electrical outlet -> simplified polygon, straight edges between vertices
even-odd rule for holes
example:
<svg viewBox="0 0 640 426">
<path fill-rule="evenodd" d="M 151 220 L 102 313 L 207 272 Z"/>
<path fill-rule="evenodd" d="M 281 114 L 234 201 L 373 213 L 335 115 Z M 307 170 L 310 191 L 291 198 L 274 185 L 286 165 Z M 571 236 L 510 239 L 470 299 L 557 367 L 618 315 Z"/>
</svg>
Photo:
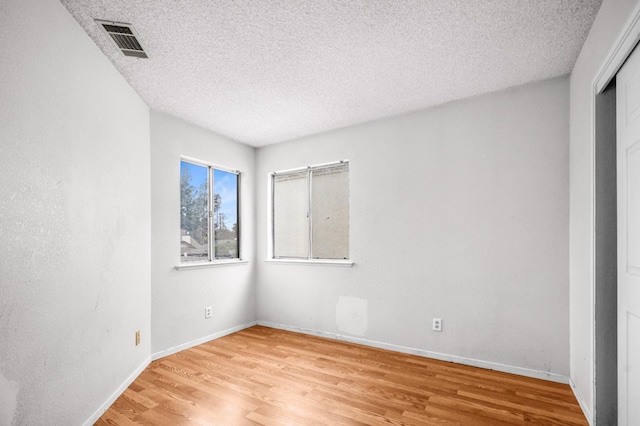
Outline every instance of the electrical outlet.
<svg viewBox="0 0 640 426">
<path fill-rule="evenodd" d="M 135 344 L 136 346 L 140 344 L 140 331 L 138 331 L 140 330 L 136 331 L 135 336 Z"/>
<path fill-rule="evenodd" d="M 212 317 L 212 306 L 211 308 L 210 306 L 205 308 L 205 318 L 208 319 Z"/>
<path fill-rule="evenodd" d="M 442 330 L 442 319 L 438 318 L 433 318 L 432 327 L 433 330 L 436 331 L 441 332 Z"/>
</svg>

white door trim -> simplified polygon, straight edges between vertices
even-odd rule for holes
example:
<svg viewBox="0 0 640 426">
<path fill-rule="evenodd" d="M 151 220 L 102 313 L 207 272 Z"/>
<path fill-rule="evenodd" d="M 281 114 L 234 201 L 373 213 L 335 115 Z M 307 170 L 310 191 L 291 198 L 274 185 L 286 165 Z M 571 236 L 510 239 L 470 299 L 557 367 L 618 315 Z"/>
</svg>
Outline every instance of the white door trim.
<svg viewBox="0 0 640 426">
<path fill-rule="evenodd" d="M 595 381 L 596 373 L 596 347 L 595 343 L 596 335 L 595 313 L 596 309 L 596 188 L 596 116 L 596 96 L 602 92 L 612 80 L 640 40 L 640 2 L 635 8 L 627 21 L 622 27 L 616 40 L 607 54 L 592 84 L 591 103 L 591 120 L 592 124 L 591 139 L 592 160 L 591 169 L 591 248 L 590 252 L 591 264 L 591 310 L 590 314 L 592 335 L 590 349 L 592 362 L 591 405 L 591 412 L 587 412 L 583 406 L 583 410 L 590 424 L 594 424 L 597 410 L 595 397 L 596 393 Z"/>
<path fill-rule="evenodd" d="M 617 73 L 629 55 L 640 39 L 640 4 L 638 4 L 628 20 L 623 27 L 616 41 L 609 52 L 594 81 L 594 91 L 597 95 L 602 92 Z"/>
</svg>

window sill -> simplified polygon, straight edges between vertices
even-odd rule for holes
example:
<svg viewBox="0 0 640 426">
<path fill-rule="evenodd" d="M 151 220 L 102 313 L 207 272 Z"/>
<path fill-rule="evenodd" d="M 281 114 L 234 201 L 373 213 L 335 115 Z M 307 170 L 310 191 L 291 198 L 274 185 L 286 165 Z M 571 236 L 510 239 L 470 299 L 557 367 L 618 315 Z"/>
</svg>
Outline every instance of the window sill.
<svg viewBox="0 0 640 426">
<path fill-rule="evenodd" d="M 283 259 L 281 258 L 275 259 L 265 259 L 265 262 L 270 263 L 292 264 L 307 265 L 317 265 L 315 266 L 324 265 L 330 266 L 353 267 L 354 262 L 350 260 L 340 260 L 310 259 Z"/>
<path fill-rule="evenodd" d="M 248 260 L 236 259 L 231 260 L 227 260 L 209 261 L 203 262 L 185 263 L 176 265 L 175 269 L 179 271 L 181 270 L 194 269 L 206 268 L 213 267 L 228 266 L 242 264 L 246 264 L 250 262 Z"/>
</svg>

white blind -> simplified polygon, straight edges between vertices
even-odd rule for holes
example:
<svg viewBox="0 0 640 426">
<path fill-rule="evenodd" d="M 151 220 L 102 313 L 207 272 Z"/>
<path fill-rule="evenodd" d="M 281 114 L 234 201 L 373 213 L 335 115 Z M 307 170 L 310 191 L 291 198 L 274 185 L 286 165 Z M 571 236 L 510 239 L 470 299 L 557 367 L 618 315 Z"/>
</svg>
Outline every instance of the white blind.
<svg viewBox="0 0 640 426">
<path fill-rule="evenodd" d="M 273 179 L 273 217 L 274 257 L 309 258 L 309 233 L 308 218 L 309 198 L 308 171 L 304 171 L 275 175 Z"/>
<path fill-rule="evenodd" d="M 349 255 L 349 170 L 348 162 L 320 168 L 311 170 L 312 240 L 312 257 L 322 259 L 347 259 Z"/>
<path fill-rule="evenodd" d="M 273 256 L 277 258 L 328 259 L 349 259 L 349 164 L 344 162 L 290 172 L 273 174 Z"/>
</svg>

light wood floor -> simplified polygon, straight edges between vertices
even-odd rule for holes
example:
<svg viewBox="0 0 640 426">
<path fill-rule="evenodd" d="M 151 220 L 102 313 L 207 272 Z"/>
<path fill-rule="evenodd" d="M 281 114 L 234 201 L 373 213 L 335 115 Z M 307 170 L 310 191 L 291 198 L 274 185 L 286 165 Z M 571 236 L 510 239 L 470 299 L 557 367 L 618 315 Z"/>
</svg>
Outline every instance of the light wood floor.
<svg viewBox="0 0 640 426">
<path fill-rule="evenodd" d="M 588 425 L 568 385 L 550 382 L 325 339 L 263 327 L 256 326 L 153 362 L 145 370 L 98 421 L 97 425 L 264 425 L 471 425 Z"/>
</svg>

